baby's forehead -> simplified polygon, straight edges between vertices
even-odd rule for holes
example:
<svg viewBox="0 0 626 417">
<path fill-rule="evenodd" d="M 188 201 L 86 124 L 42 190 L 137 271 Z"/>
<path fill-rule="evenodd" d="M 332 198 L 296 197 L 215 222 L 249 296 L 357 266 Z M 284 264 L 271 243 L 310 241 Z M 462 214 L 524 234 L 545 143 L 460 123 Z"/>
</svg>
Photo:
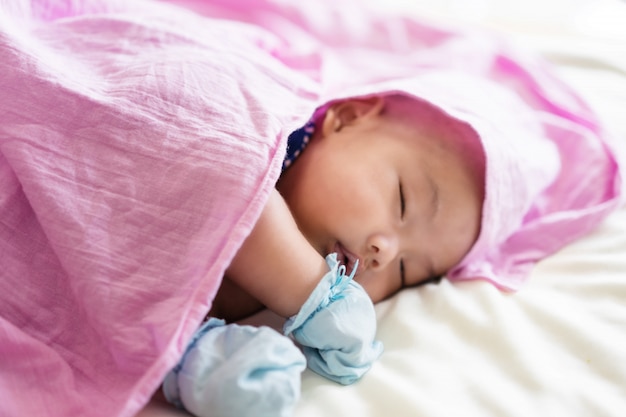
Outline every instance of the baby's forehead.
<svg viewBox="0 0 626 417">
<path fill-rule="evenodd" d="M 484 162 L 484 150 L 479 136 L 472 126 L 450 115 L 441 109 L 426 101 L 409 95 L 394 94 L 385 96 L 385 108 L 382 116 L 390 126 L 402 127 L 414 140 L 406 141 L 406 146 L 418 146 L 423 148 L 425 144 L 433 146 L 425 146 L 432 152 L 438 151 L 446 153 L 448 152 L 461 155 L 465 158 Z"/>
</svg>

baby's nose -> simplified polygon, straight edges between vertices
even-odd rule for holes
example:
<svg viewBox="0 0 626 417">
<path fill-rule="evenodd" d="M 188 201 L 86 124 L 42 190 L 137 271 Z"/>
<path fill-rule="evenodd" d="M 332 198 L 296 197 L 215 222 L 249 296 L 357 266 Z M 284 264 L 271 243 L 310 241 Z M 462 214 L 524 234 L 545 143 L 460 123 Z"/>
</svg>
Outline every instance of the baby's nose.
<svg viewBox="0 0 626 417">
<path fill-rule="evenodd" d="M 397 255 L 399 246 L 397 237 L 391 234 L 377 233 L 369 236 L 367 244 L 368 250 L 368 267 L 375 269 L 382 269 L 395 259 Z"/>
</svg>

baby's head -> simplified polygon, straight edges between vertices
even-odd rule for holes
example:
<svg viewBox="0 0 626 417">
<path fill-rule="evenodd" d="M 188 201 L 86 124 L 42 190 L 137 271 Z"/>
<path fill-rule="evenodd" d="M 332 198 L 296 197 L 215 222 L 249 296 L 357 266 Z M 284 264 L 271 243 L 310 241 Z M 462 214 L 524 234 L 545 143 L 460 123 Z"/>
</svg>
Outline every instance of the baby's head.
<svg viewBox="0 0 626 417">
<path fill-rule="evenodd" d="M 469 251 L 479 236 L 484 196 L 484 152 L 473 130 L 426 103 L 401 95 L 388 95 L 338 101 L 330 104 L 317 118 L 314 136 L 305 151 L 283 175 L 278 185 L 302 232 L 321 255 L 336 252 L 350 271 L 358 258 L 356 280 L 362 284 L 376 303 L 404 287 L 415 285 L 444 274 L 459 263 Z"/>
</svg>

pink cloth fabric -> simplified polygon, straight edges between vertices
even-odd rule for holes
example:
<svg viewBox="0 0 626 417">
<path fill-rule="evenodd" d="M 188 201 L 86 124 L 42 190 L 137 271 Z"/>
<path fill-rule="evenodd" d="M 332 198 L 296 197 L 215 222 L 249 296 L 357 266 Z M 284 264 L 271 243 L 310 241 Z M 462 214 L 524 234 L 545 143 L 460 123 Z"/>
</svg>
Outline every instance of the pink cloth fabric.
<svg viewBox="0 0 626 417">
<path fill-rule="evenodd" d="M 517 289 L 533 263 L 593 228 L 620 201 L 621 179 L 613 142 L 586 105 L 540 62 L 491 36 L 436 27 L 403 18 L 368 14 L 358 3 L 314 0 L 281 4 L 260 0 L 183 0 L 168 2 L 101 0 L 0 0 L 0 366 L 1 415 L 98 416 L 133 416 L 146 402 L 180 354 L 209 307 L 225 268 L 254 224 L 278 176 L 288 133 L 303 124 L 318 106 L 332 99 L 392 91 L 402 92 L 432 103 L 479 135 L 487 160 L 486 198 L 480 239 L 460 265 L 450 273 L 450 279 L 488 279 L 503 288 Z"/>
<path fill-rule="evenodd" d="M 0 363 L 0 416 L 132 416 L 142 407 L 177 360 L 209 308 L 227 265 L 255 222 L 278 177 L 284 152 L 286 133 L 303 123 L 310 108 L 307 79 L 279 64 L 264 47 L 273 37 L 252 27 L 206 20 L 169 6 L 146 2 L 99 2 L 55 2 L 25 3 L 2 4 L 0 27 Z"/>
</svg>

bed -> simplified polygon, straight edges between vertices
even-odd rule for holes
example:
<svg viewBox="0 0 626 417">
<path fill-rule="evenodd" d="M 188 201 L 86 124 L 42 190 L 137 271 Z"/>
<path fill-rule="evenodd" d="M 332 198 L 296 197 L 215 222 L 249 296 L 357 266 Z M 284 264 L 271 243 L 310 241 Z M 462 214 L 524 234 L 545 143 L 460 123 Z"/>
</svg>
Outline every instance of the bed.
<svg viewBox="0 0 626 417">
<path fill-rule="evenodd" d="M 626 405 L 626 207 L 620 207 L 592 232 L 537 264 L 523 288 L 517 293 L 505 293 L 484 281 L 454 283 L 444 280 L 404 291 L 377 305 L 378 335 L 385 345 L 385 353 L 360 382 L 344 388 L 306 370 L 302 377 L 302 395 L 293 417 L 354 416 L 569 416 L 622 416 Z M 535 51 L 553 64 L 557 73 L 580 93 L 626 148 L 626 123 L 622 115 L 626 106 L 626 2 L 615 0 L 478 0 L 430 2 L 425 0 L 362 0 L 362 5 L 384 13 L 396 13 L 452 27 L 471 26 L 506 35 L 523 47 Z M 137 295 L 167 308 L 152 316 L 149 311 L 119 311 L 100 303 L 111 295 L 106 286 L 91 287 L 84 283 L 72 289 L 82 296 L 89 295 L 102 314 L 88 317 L 95 323 L 121 317 L 136 325 L 110 330 L 119 356 L 79 350 L 78 373 L 71 374 L 65 365 L 45 370 L 58 377 L 38 379 L 50 397 L 63 396 L 72 407 L 55 406 L 56 415 L 85 415 L 91 400 L 97 398 L 100 414 L 145 417 L 171 417 L 188 415 L 165 403 L 161 394 L 146 391 L 184 348 L 184 344 L 200 321 L 217 287 L 199 277 L 181 289 L 168 283 L 154 293 Z M 251 223 L 278 172 L 278 159 L 272 153 L 283 144 L 277 142 L 266 143 L 249 168 L 252 182 L 244 184 L 258 194 L 254 204 L 242 203 L 229 221 L 241 225 L 239 240 L 225 241 L 218 263 L 222 268 Z M 46 410 L 45 396 L 26 393 L 31 380 L 0 379 L 6 398 L 0 412 Z M 15 344 L 1 344 L 1 358 L 22 357 L 46 346 L 27 338 Z M 103 337 L 94 326 L 79 327 L 75 335 L 59 333 L 45 341 L 51 345 L 63 338 L 68 343 L 88 343 L 78 336 Z M 125 1 L 94 1 L 84 2 L 31 2 L 53 4 L 55 14 L 89 3 L 99 10 Z M 305 119 L 284 118 L 265 120 L 261 124 L 268 132 L 300 126 Z M 243 322 L 281 327 L 281 319 L 264 311 Z M 85 385 L 104 368 L 110 374 L 107 389 Z M 19 375 L 21 363 L 0 360 L 2 375 Z M 193 240 L 199 246 L 179 248 L 185 253 L 203 251 L 216 242 Z M 11 281 L 3 264 L 3 294 L 21 285 Z M 4 0 L 3 11 L 22 12 L 19 0 Z M 0 337 L 3 341 L 20 334 L 15 328 L 0 327 Z M 20 88 L 1 77 L 5 94 L 18 94 Z M 174 327 L 164 310 L 188 320 Z M 67 251 L 65 262 L 73 259 L 77 246 L 61 246 Z M 179 270 L 195 271 L 200 267 L 193 263 L 174 266 Z M 270 169 L 260 177 L 256 169 L 270 162 Z M 74 85 L 74 79 L 65 79 L 51 86 Z M 134 22 L 153 27 L 155 23 L 138 17 Z M 112 375 L 121 368 L 129 371 L 126 378 Z M 47 55 L 45 64 L 54 70 L 55 59 Z M 77 75 L 86 75 L 88 67 L 76 66 Z M 256 90 L 241 100 L 248 100 L 264 93 Z M 358 12 L 349 24 L 359 27 Z M 64 20 L 79 28 L 80 19 Z M 258 129 L 258 119 L 245 128 Z M 138 352 L 142 339 L 149 347 Z M 153 272 L 164 265 L 150 264 Z M 150 125 L 156 133 L 164 126 Z M 32 323 L 26 320 L 19 323 L 28 328 Z M 115 48 L 133 47 L 121 42 Z M 168 90 L 169 98 L 181 98 Z M 283 84 L 301 82 L 291 78 Z M 56 222 L 55 227 L 73 226 Z M 9 259 L 6 250 L 0 259 Z M 32 362 L 33 370 L 42 363 Z M 13 409 L 16 396 L 21 400 Z"/>
<path fill-rule="evenodd" d="M 626 409 L 626 208 L 621 208 L 610 216 L 598 229 L 537 264 L 523 289 L 515 294 L 502 293 L 487 282 L 450 283 L 446 280 L 403 292 L 377 306 L 380 339 L 385 343 L 385 353 L 364 378 L 353 386 L 341 387 L 305 370 L 302 382 L 302 396 L 294 417 L 349 416 L 551 416 L 622 416 Z M 507 34 L 526 47 L 538 52 L 555 66 L 558 73 L 584 97 L 626 143 L 626 25 L 626 3 L 618 0 L 587 1 L 565 0 L 534 1 L 499 0 L 446 1 L 442 2 L 389 0 L 382 2 L 373 0 L 366 3 L 385 12 L 402 13 L 445 23 L 476 25 Z M 136 417 L 159 417 L 184 415 L 155 398 Z M 277 318 L 268 313 L 262 313 L 248 321 L 279 325 Z"/>
</svg>

